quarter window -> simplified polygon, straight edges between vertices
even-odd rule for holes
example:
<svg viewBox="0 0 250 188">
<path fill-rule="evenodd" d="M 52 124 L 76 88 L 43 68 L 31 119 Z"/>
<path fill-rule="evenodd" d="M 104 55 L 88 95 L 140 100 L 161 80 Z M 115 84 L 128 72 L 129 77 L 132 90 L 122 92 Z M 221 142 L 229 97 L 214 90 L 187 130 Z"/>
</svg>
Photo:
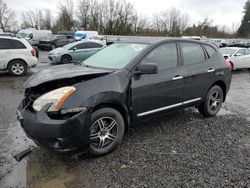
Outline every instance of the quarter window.
<svg viewBox="0 0 250 188">
<path fill-rule="evenodd" d="M 205 61 L 205 55 L 203 50 L 200 44 L 190 43 L 181 43 L 181 47 L 183 55 L 184 64 L 187 65 L 199 63 L 201 63 Z"/>
<path fill-rule="evenodd" d="M 15 40 L 10 40 L 11 45 L 11 49 L 26 49 L 25 45 L 19 41 Z"/>
<path fill-rule="evenodd" d="M 177 52 L 176 43 L 168 43 L 155 48 L 143 59 L 142 63 L 155 63 L 159 66 L 158 67 L 159 70 L 168 69 L 172 68 L 177 67 L 178 63 Z"/>
</svg>

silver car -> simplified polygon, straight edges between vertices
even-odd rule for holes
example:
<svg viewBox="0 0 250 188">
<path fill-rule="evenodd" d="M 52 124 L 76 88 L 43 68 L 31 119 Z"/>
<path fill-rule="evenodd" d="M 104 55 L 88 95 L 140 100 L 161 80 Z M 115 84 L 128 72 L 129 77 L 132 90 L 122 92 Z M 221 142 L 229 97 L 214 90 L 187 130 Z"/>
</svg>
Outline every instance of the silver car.
<svg viewBox="0 0 250 188">
<path fill-rule="evenodd" d="M 246 68 L 250 68 L 250 50 L 246 48 L 232 47 L 227 47 L 225 48 L 221 48 L 220 50 L 226 60 L 230 62 L 233 66 L 233 70 Z"/>
<path fill-rule="evenodd" d="M 71 43 L 59 48 L 56 48 L 56 49 L 49 52 L 49 56 L 48 57 L 52 63 L 62 63 L 77 62 L 81 62 L 85 60 L 103 48 L 103 45 L 97 42 L 87 41 L 79 41 L 77 42 Z"/>
</svg>

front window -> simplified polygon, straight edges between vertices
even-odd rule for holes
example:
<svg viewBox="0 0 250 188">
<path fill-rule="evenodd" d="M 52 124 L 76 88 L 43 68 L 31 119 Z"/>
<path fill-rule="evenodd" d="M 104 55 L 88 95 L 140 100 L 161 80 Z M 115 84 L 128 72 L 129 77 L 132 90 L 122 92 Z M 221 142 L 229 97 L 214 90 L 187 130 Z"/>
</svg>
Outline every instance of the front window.
<svg viewBox="0 0 250 188">
<path fill-rule="evenodd" d="M 84 60 L 84 64 L 88 66 L 101 68 L 112 69 L 121 69 L 123 68 L 136 56 L 144 49 L 148 46 L 145 44 L 141 44 L 121 43 L 119 44 L 114 44 L 107 47 L 97 53 L 89 58 L 85 61 Z"/>
<path fill-rule="evenodd" d="M 68 50 L 69 50 L 73 49 L 76 45 L 77 44 L 79 43 L 70 43 L 62 47 L 64 48 Z"/>
</svg>

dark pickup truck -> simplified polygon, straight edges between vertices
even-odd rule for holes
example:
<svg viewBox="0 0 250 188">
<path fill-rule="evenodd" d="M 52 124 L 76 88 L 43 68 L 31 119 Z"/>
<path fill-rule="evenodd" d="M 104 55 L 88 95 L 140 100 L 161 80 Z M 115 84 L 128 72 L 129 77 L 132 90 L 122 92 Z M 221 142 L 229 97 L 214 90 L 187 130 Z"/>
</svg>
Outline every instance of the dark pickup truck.
<svg viewBox="0 0 250 188">
<path fill-rule="evenodd" d="M 54 49 L 58 47 L 61 47 L 67 44 L 74 42 L 75 40 L 73 36 L 61 35 L 51 35 L 53 36 L 49 36 L 47 39 L 40 41 L 39 42 L 39 48 L 44 49 Z"/>
</svg>

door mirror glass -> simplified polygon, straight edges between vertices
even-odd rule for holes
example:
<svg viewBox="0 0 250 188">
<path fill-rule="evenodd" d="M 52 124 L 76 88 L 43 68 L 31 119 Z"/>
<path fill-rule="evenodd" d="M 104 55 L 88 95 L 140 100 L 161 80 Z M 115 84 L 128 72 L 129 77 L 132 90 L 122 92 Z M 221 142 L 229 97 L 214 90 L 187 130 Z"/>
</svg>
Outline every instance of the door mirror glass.
<svg viewBox="0 0 250 188">
<path fill-rule="evenodd" d="M 158 65 L 154 63 L 147 63 L 143 64 L 140 64 L 136 69 L 135 74 L 139 75 L 142 74 L 157 74 L 158 72 Z"/>
</svg>

